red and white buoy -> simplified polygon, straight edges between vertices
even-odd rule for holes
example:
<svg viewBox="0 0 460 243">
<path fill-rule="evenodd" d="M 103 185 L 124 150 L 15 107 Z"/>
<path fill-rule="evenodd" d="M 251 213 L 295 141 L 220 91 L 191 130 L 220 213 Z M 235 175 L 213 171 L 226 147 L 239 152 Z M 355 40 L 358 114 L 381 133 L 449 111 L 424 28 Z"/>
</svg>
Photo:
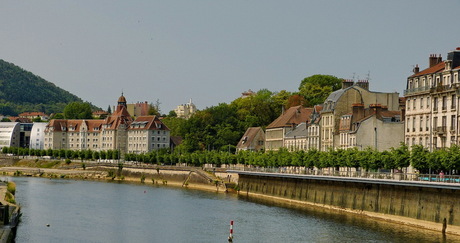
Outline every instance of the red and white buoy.
<svg viewBox="0 0 460 243">
<path fill-rule="evenodd" d="M 230 221 L 230 233 L 228 238 L 228 242 L 233 242 L 233 221 L 234 220 Z"/>
</svg>

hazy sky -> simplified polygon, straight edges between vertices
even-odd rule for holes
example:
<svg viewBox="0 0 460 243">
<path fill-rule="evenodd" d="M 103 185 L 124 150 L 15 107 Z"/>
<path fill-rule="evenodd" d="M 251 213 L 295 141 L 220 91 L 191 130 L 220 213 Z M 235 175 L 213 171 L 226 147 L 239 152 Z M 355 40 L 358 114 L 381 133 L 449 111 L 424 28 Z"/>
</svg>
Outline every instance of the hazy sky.
<svg viewBox="0 0 460 243">
<path fill-rule="evenodd" d="M 333 1 L 281 0 L 274 1 L 268 0 L 225 1 L 221 0 L 151 1 L 84 0 L 72 1 L 59 0 L 55 1 L 2 0 L 0 4 L 0 59 L 11 62 L 104 109 L 115 103 L 123 90 L 128 102 L 160 100 L 162 113 L 166 113 L 192 98 L 199 110 L 223 102 L 228 103 L 240 96 L 243 91 L 250 89 L 256 91 L 260 89 L 297 91 L 302 78 L 316 74 L 328 74 L 347 79 L 365 79 L 370 72 L 370 89 L 376 91 L 397 92 L 401 95 L 414 64 L 419 64 L 422 70 L 427 67 L 429 54 L 442 54 L 444 60 L 448 52 L 460 46 L 460 32 L 458 28 L 458 12 L 460 8 L 460 1 L 340 0 Z"/>
</svg>

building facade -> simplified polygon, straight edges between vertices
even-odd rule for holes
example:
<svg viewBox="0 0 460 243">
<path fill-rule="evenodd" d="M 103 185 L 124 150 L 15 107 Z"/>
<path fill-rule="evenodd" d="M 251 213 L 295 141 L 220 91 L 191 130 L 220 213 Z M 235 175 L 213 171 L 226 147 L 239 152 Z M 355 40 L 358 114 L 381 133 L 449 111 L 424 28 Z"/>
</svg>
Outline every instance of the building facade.
<svg viewBox="0 0 460 243">
<path fill-rule="evenodd" d="M 192 99 L 190 99 L 189 103 L 180 105 L 178 106 L 177 107 L 174 111 L 179 118 L 189 119 L 197 110 L 196 106 L 192 103 Z"/>
<path fill-rule="evenodd" d="M 340 135 L 340 144 L 339 148 L 344 149 L 356 148 L 361 150 L 367 148 L 371 148 L 380 151 L 388 150 L 393 147 L 395 148 L 400 146 L 400 143 L 404 141 L 404 120 L 402 120 L 402 111 L 390 111 L 384 106 L 377 104 L 371 104 L 366 110 L 363 104 L 352 104 L 353 109 L 352 113 L 344 115 L 341 117 L 339 129 Z"/>
<path fill-rule="evenodd" d="M 115 150 L 120 151 L 121 158 L 125 152 L 131 152 L 142 153 L 161 148 L 169 148 L 170 140 L 169 129 L 155 116 L 141 116 L 134 121 L 128 112 L 125 97 L 122 95 L 118 100 L 118 104 L 116 110 L 104 120 L 77 120 L 57 119 L 51 120 L 44 130 L 44 149 L 59 149 L 82 150 L 90 149 L 98 151 Z"/>
<path fill-rule="evenodd" d="M 157 116 L 141 116 L 131 123 L 128 128 L 128 153 L 146 153 L 153 150 L 166 149 L 170 147 L 170 130 L 161 122 Z"/>
<path fill-rule="evenodd" d="M 340 121 L 343 116 L 352 112 L 352 104 L 363 104 L 364 106 L 368 106 L 372 104 L 378 104 L 386 107 L 390 111 L 397 111 L 400 109 L 399 100 L 399 93 L 389 93 L 369 91 L 369 82 L 366 80 L 360 80 L 356 83 L 351 80 L 344 80 L 342 84 L 342 89 L 332 92 L 325 101 L 321 113 L 320 130 L 321 128 L 321 150 L 324 151 L 341 147 L 340 126 Z"/>
<path fill-rule="evenodd" d="M 301 106 L 295 106 L 291 107 L 280 116 L 274 121 L 266 127 L 265 138 L 265 151 L 278 150 L 285 146 L 286 134 L 291 131 L 295 129 L 299 124 L 304 123 L 309 123 L 313 108 L 305 108 Z"/>
<path fill-rule="evenodd" d="M 0 122 L 0 149 L 4 147 L 19 147 L 20 145 L 20 123 L 16 122 Z"/>
<path fill-rule="evenodd" d="M 448 53 L 447 59 L 443 61 L 441 55 L 430 55 L 429 60 L 429 67 L 421 71 L 417 64 L 413 71 L 415 73 L 407 78 L 407 88 L 404 92 L 406 103 L 406 118 L 405 141 L 408 146 L 417 145 L 422 145 L 431 150 L 449 147 L 459 142 L 459 134 L 458 123 L 459 111 L 458 107 L 459 103 L 458 99 L 460 83 L 459 79 L 460 75 L 460 47 L 455 50 Z"/>
<path fill-rule="evenodd" d="M 32 127 L 30 135 L 30 139 L 29 148 L 32 149 L 37 149 L 41 150 L 45 149 L 45 139 L 44 141 L 45 135 L 45 130 L 48 123 L 36 122 L 34 122 Z"/>
<path fill-rule="evenodd" d="M 261 151 L 264 149 L 265 135 L 264 130 L 260 127 L 249 127 L 244 134 L 238 143 L 236 147 L 237 152 L 242 151 Z"/>
</svg>

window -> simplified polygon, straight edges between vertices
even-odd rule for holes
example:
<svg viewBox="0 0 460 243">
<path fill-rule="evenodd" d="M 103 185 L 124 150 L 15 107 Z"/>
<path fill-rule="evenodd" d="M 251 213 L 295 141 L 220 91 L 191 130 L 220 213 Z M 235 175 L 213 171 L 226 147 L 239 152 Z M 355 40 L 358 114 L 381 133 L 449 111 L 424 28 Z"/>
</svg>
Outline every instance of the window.
<svg viewBox="0 0 460 243">
<path fill-rule="evenodd" d="M 407 102 L 407 109 L 410 110 L 410 99 L 408 99 Z"/>
<path fill-rule="evenodd" d="M 456 117 L 457 116 L 453 115 L 451 117 L 451 126 L 450 130 L 454 131 L 455 129 L 456 131 Z"/>
<path fill-rule="evenodd" d="M 423 98 L 421 98 L 420 101 L 420 109 L 423 109 Z"/>
<path fill-rule="evenodd" d="M 416 98 L 414 98 L 413 103 L 413 108 L 415 111 L 416 107 Z"/>
<path fill-rule="evenodd" d="M 423 116 L 421 116 L 420 119 L 420 126 L 419 130 L 422 131 L 423 131 Z"/>
<path fill-rule="evenodd" d="M 415 132 L 416 122 L 416 118 L 415 116 L 412 120 L 412 131 Z"/>
<path fill-rule="evenodd" d="M 407 132 L 411 131 L 410 130 L 410 117 L 407 118 L 407 123 L 406 128 L 407 126 Z"/>
<path fill-rule="evenodd" d="M 437 111 L 438 109 L 438 99 L 436 96 L 433 101 L 433 111 Z"/>
<path fill-rule="evenodd" d="M 427 97 L 426 107 L 429 108 L 430 106 L 430 97 Z"/>
<path fill-rule="evenodd" d="M 451 96 L 451 109 L 455 109 L 456 107 L 456 95 L 455 94 Z"/>
<path fill-rule="evenodd" d="M 447 96 L 443 96 L 442 99 L 442 110 L 447 110 Z"/>
<path fill-rule="evenodd" d="M 426 131 L 429 131 L 429 116 L 426 116 Z"/>
</svg>

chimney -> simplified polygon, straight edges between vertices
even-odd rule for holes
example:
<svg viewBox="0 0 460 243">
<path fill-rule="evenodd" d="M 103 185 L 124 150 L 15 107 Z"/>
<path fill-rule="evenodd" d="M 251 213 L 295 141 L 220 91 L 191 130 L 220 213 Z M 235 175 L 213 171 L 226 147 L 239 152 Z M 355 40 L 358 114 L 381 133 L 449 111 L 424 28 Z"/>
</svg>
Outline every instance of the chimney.
<svg viewBox="0 0 460 243">
<path fill-rule="evenodd" d="M 344 80 L 346 79 L 342 80 L 342 89 L 345 89 L 350 87 L 354 85 L 354 81 L 352 80 Z"/>
<path fill-rule="evenodd" d="M 439 56 L 439 57 L 435 54 L 431 54 L 429 58 L 429 66 L 430 68 L 442 62 L 442 58 L 440 53 Z"/>
<path fill-rule="evenodd" d="M 419 71 L 419 67 L 417 63 L 413 70 L 414 75 L 415 74 L 419 73 L 420 69 Z"/>
<path fill-rule="evenodd" d="M 352 108 L 353 122 L 354 122 L 363 118 L 364 118 L 364 104 L 360 103 L 354 103 L 356 104 L 352 104 Z"/>
<path fill-rule="evenodd" d="M 369 84 L 368 80 L 358 80 L 357 85 L 364 89 L 369 90 Z"/>
<path fill-rule="evenodd" d="M 381 118 L 381 114 L 382 108 L 383 108 L 381 104 L 371 104 L 369 107 L 372 109 L 374 114 L 375 114 L 377 118 Z"/>
</svg>

